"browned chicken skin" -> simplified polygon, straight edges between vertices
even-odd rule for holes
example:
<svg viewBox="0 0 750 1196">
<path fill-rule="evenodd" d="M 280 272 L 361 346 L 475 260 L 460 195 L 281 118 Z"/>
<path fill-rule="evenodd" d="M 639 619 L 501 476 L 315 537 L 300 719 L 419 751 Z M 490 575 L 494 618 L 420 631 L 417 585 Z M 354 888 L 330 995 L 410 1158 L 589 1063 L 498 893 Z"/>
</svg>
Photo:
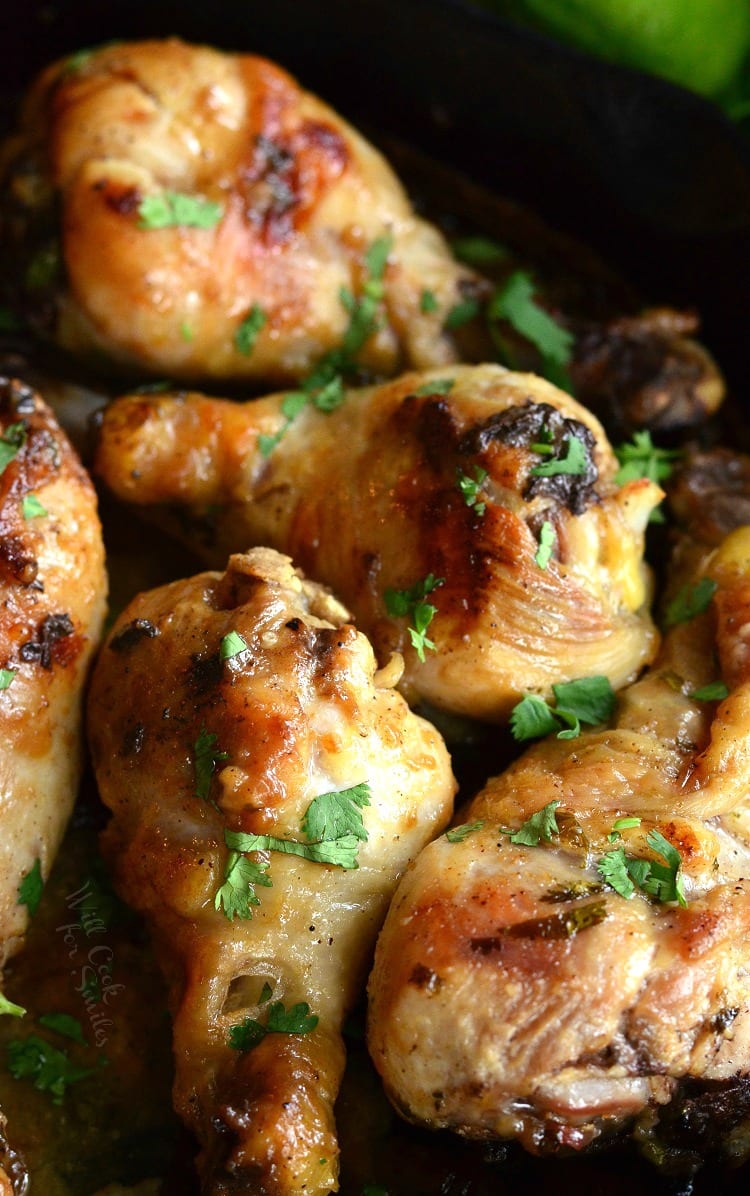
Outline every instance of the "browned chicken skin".
<svg viewBox="0 0 750 1196">
<path fill-rule="evenodd" d="M 409 375 L 375 388 L 350 392 L 345 402 L 329 415 L 308 407 L 290 424 L 284 415 L 284 395 L 242 405 L 194 396 L 134 396 L 114 402 L 104 413 L 95 469 L 118 497 L 135 503 L 173 506 L 178 528 L 212 560 L 249 543 L 273 545 L 344 597 L 383 661 L 395 649 L 406 657 L 402 692 L 452 712 L 493 721 L 503 720 L 524 689 L 548 690 L 552 682 L 596 673 L 607 674 L 617 687 L 632 679 L 655 651 L 655 632 L 648 615 L 649 577 L 642 560 L 644 526 L 661 492 L 652 482 L 638 481 L 618 489 L 612 480 L 617 463 L 597 420 L 571 398 L 540 379 L 488 366 Z M 431 576 L 438 584 L 426 597 L 435 609 L 422 661 L 410 641 L 410 619 L 389 613 L 386 592 L 408 590 Z M 563 457 L 571 448 L 580 454 L 579 471 L 546 477 L 533 474 L 551 456 Z M 552 530 L 554 549 L 546 566 L 537 561 L 542 525 Z M 483 477 L 472 505 L 460 485 Z M 261 437 L 276 446 L 265 457 Z"/>
<path fill-rule="evenodd" d="M 748 806 L 750 709 L 750 658 L 746 644 L 750 613 L 750 527 L 731 533 L 700 571 L 717 584 L 712 609 L 670 629 L 655 668 L 622 694 L 614 726 L 564 742 L 549 736 L 488 784 L 463 814 L 467 824 L 480 823 L 461 842 L 442 838 L 423 852 L 399 888 L 380 939 L 370 986 L 369 1046 L 394 1102 L 412 1119 L 474 1136 L 516 1137 L 531 1151 L 585 1146 L 598 1136 L 619 1129 L 644 1109 L 668 1103 L 681 1080 L 729 1081 L 750 1071 L 750 995 L 747 945 L 750 922 Z M 656 903 L 637 890 L 628 899 L 605 884 L 596 864 L 619 842 L 628 856 L 664 863 L 646 837 L 656 829 L 680 853 L 687 905 Z M 509 833 L 554 800 L 558 830 L 534 846 L 511 841 Z M 721 676 L 730 694 L 718 704 L 691 696 Z M 616 820 L 634 815 L 638 822 L 609 839 Z"/>
<path fill-rule="evenodd" d="M 30 911 L 19 890 L 25 878 L 38 871 L 40 884 L 48 875 L 76 797 L 82 762 L 81 705 L 87 668 L 103 622 L 106 594 L 102 539 L 93 487 L 49 409 L 26 385 L 0 378 L 0 628 L 0 927 L 0 969 L 22 945 Z M 3 1121 L 0 1115 L 0 1191 L 4 1191 L 3 1164 L 7 1156 L 10 1173 L 21 1172 L 11 1149 L 4 1149 Z"/>
<path fill-rule="evenodd" d="M 324 354 L 340 347 L 351 318 L 341 290 L 356 298 L 368 293 L 368 251 L 383 237 L 390 245 L 377 302 L 378 329 L 366 339 L 361 365 L 388 374 L 406 364 L 424 368 L 454 360 L 456 351 L 442 326 L 448 313 L 476 283 L 473 273 L 455 261 L 441 235 L 413 212 L 400 185 L 383 158 L 341 118 L 274 64 L 256 56 L 227 54 L 173 40 L 112 44 L 46 69 L 28 95 L 18 136 L 6 147 L 6 251 L 26 254 L 26 286 L 32 318 L 48 317 L 48 333 L 66 349 L 178 379 L 227 378 L 283 383 L 304 377 Z M 177 195 L 183 211 L 149 220 L 147 204 L 170 204 Z M 432 311 L 422 311 L 424 289 L 434 297 Z"/>
<path fill-rule="evenodd" d="M 445 749 L 436 730 L 413 714 L 393 688 L 401 667 L 398 658 L 378 673 L 369 643 L 348 621 L 347 612 L 321 586 L 301 580 L 286 557 L 262 549 L 232 557 L 224 574 L 205 574 L 140 596 L 124 611 L 100 657 L 91 686 L 88 722 L 93 759 L 102 798 L 114 813 L 102 843 L 122 895 L 148 917 L 171 988 L 176 1063 L 175 1106 L 201 1142 L 203 1190 L 208 1193 L 323 1194 L 336 1186 L 337 1154 L 333 1106 L 344 1066 L 341 1020 L 361 989 L 376 934 L 397 880 L 411 858 L 448 822 L 455 787 Z M 371 802 L 361 810 L 366 835 L 352 871 L 273 850 L 249 857 L 269 868 L 257 885 L 252 917 L 230 920 L 214 905 L 230 859 L 224 828 L 305 843 L 304 817 L 314 798 L 368 783 Z M 319 1023 L 310 1033 L 272 1033 L 245 1053 L 230 1046 L 229 1037 L 247 1015 L 263 1020 L 270 999 L 265 986 L 288 1008 L 305 1001 Z M 199 796 L 199 741 L 215 735 L 205 791 Z M 222 662 L 219 648 L 229 633 L 241 636 L 247 648 Z"/>
</svg>

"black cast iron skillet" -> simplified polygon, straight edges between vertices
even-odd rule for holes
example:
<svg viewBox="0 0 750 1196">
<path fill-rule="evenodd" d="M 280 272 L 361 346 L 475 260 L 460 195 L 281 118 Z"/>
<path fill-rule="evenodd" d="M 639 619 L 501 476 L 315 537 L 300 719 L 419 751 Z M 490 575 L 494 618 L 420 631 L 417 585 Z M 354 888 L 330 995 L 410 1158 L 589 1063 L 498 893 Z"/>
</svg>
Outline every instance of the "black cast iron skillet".
<svg viewBox="0 0 750 1196">
<path fill-rule="evenodd" d="M 2 93 L 12 99 L 49 59 L 109 39 L 176 34 L 227 48 L 251 50 L 275 58 L 354 122 L 410 143 L 499 193 L 530 205 L 551 223 L 597 248 L 653 301 L 697 307 L 704 318 L 704 340 L 717 356 L 741 405 L 750 380 L 745 339 L 746 303 L 750 273 L 750 147 L 716 109 L 697 97 L 654 78 L 607 65 L 510 26 L 460 0 L 183 0 L 112 0 L 95 8 L 78 0 L 26 4 L 13 0 L 0 20 L 3 54 Z M 694 1180 L 657 1174 L 628 1150 L 577 1160 L 535 1160 L 503 1147 L 486 1147 L 412 1129 L 389 1115 L 356 1037 L 348 1045 L 355 1060 L 339 1106 L 345 1153 L 343 1191 L 358 1195 L 366 1184 L 379 1184 L 392 1196 L 502 1196 L 524 1186 L 540 1193 L 612 1194 L 735 1191 L 746 1190 L 748 1168 L 729 1174 L 703 1170 Z"/>
</svg>

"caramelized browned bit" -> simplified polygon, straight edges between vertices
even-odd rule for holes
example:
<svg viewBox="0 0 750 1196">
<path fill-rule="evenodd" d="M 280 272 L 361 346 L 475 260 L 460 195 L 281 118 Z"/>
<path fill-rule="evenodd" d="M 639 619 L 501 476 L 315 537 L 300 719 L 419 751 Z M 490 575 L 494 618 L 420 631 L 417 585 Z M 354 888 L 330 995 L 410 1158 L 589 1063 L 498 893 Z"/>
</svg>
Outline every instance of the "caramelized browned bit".
<svg viewBox="0 0 750 1196">
<path fill-rule="evenodd" d="M 695 539 L 708 546 L 716 546 L 732 529 L 750 523 L 750 457 L 723 447 L 703 451 L 689 446 L 682 464 L 675 472 L 668 486 L 670 507 L 679 524 Z"/>
</svg>

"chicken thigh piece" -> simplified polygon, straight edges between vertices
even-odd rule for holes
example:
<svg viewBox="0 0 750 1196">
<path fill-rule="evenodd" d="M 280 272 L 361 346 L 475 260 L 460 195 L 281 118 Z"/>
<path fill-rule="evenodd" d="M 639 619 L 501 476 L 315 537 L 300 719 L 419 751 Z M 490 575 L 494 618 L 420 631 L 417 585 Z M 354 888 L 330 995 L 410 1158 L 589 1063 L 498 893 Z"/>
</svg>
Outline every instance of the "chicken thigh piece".
<svg viewBox="0 0 750 1196">
<path fill-rule="evenodd" d="M 599 422 L 569 396 L 533 375 L 515 375 L 498 366 L 457 367 L 448 371 L 410 374 L 382 386 L 350 392 L 338 409 L 326 414 L 308 405 L 292 420 L 283 395 L 243 405 L 191 395 L 137 395 L 118 400 L 104 412 L 95 468 L 114 493 L 128 502 L 176 507 L 176 525 L 195 546 L 202 542 L 209 561 L 249 543 L 270 545 L 289 554 L 308 572 L 343 596 L 383 662 L 396 650 L 407 659 L 401 690 L 408 698 L 481 720 L 502 721 L 526 688 L 547 691 L 553 682 L 605 673 L 616 688 L 631 680 L 655 652 L 656 634 L 648 613 L 649 575 L 642 559 L 644 526 L 662 491 L 646 479 L 618 487 L 613 480 L 617 464 Z"/>
<path fill-rule="evenodd" d="M 401 882 L 379 942 L 370 987 L 369 1043 L 373 1059 L 395 1104 L 409 1119 L 476 1137 L 516 1137 L 531 1151 L 581 1148 L 647 1110 L 680 1098 L 680 1085 L 695 1080 L 740 1088 L 750 1071 L 750 802 L 750 657 L 746 646 L 750 619 L 750 527 L 729 535 L 686 591 L 713 605 L 669 630 L 656 667 L 621 695 L 616 725 L 569 740 L 546 738 L 485 787 L 464 813 L 466 823 L 426 849 Z M 721 676 L 727 691 L 713 688 Z"/>
<path fill-rule="evenodd" d="M 394 687 L 402 663 L 396 658 L 378 672 L 370 644 L 326 590 L 301 578 L 286 558 L 266 548 L 231 557 L 225 573 L 207 573 L 137 597 L 119 619 L 98 661 L 90 692 L 87 726 L 101 797 L 114 813 L 102 841 L 120 893 L 148 918 L 171 990 L 176 1064 L 175 1105 L 202 1145 L 200 1165 L 204 1193 L 322 1194 L 336 1188 L 337 1154 L 333 1107 L 343 1068 L 342 1018 L 362 989 L 375 938 L 397 880 L 408 862 L 449 820 L 455 787 L 444 743 L 433 727 L 412 713 Z"/>
<path fill-rule="evenodd" d="M 232 379 L 284 384 L 305 377 L 322 357 L 335 351 L 338 371 L 356 362 L 369 370 L 389 374 L 408 365 L 424 368 L 455 360 L 455 347 L 444 327 L 448 313 L 478 288 L 475 274 L 455 261 L 439 231 L 416 216 L 400 184 L 380 154 L 334 112 L 273 63 L 251 55 L 229 54 L 173 40 L 110 44 L 53 65 L 39 77 L 26 99 L 18 134 L 6 145 L 3 223 L 6 252 L 20 255 L 30 318 L 65 349 L 178 379 Z"/>
</svg>

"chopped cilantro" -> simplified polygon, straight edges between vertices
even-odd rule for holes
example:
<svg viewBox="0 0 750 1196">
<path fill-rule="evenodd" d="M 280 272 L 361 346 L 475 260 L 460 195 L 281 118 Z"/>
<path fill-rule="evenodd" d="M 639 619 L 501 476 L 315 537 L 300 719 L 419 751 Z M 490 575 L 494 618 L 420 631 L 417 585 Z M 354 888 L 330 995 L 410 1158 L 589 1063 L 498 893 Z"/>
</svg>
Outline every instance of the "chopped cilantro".
<svg viewBox="0 0 750 1196">
<path fill-rule="evenodd" d="M 488 476 L 488 471 L 477 465 L 473 465 L 471 475 L 464 474 L 459 467 L 457 471 L 457 485 L 464 498 L 466 505 L 474 510 L 475 514 L 481 517 L 486 513 L 486 502 L 478 501 L 481 488 Z"/>
<path fill-rule="evenodd" d="M 492 297 L 487 309 L 489 321 L 505 320 L 520 334 L 537 348 L 542 358 L 544 373 L 555 383 L 569 387 L 569 382 L 565 370 L 571 359 L 574 337 L 568 330 L 560 326 L 545 309 L 536 302 L 534 282 L 528 273 L 520 270 L 513 273 Z"/>
<path fill-rule="evenodd" d="M 268 457 L 283 437 L 290 426 L 308 403 L 308 395 L 303 392 L 289 392 L 284 396 L 281 406 L 281 412 L 286 421 L 274 435 L 261 434 L 258 439 L 258 447 L 263 457 Z"/>
<path fill-rule="evenodd" d="M 76 1018 L 64 1013 L 52 1013 L 39 1016 L 38 1021 L 40 1025 L 74 1041 L 82 1045 L 87 1044 L 81 1024 Z"/>
<path fill-rule="evenodd" d="M 9 1041 L 7 1045 L 8 1068 L 14 1079 L 28 1078 L 32 1080 L 35 1088 L 51 1094 L 53 1103 L 59 1105 L 69 1086 L 93 1074 L 93 1069 L 78 1067 L 72 1063 L 66 1051 L 59 1050 L 37 1035 L 31 1034 L 26 1039 Z"/>
<path fill-rule="evenodd" d="M 391 617 L 403 617 L 411 615 L 413 625 L 408 629 L 412 645 L 420 661 L 425 662 L 425 649 L 436 651 L 435 643 L 426 637 L 426 632 L 438 608 L 424 601 L 425 597 L 435 589 L 445 584 L 445 579 L 436 577 L 431 573 L 405 590 L 387 589 L 384 594 L 384 600 L 387 612 Z"/>
<path fill-rule="evenodd" d="M 258 863 L 247 859 L 236 850 L 232 850 L 229 855 L 225 871 L 224 883 L 216 893 L 214 904 L 216 910 L 222 909 L 230 923 L 236 916 L 246 920 L 252 918 L 251 905 L 259 905 L 260 901 L 255 892 L 254 886 L 272 887 L 272 880 L 265 874 L 269 866 L 263 862 Z"/>
<path fill-rule="evenodd" d="M 228 753 L 216 749 L 218 736 L 210 732 L 203 725 L 194 744 L 194 768 L 196 797 L 209 802 L 209 797 L 212 779 L 217 763 L 228 760 Z"/>
<path fill-rule="evenodd" d="M 27 493 L 22 500 L 22 514 L 24 519 L 27 520 L 45 516 L 49 513 L 34 493 Z"/>
<path fill-rule="evenodd" d="M 479 301 L 475 298 L 467 298 L 455 304 L 448 312 L 445 319 L 444 324 L 445 329 L 453 331 L 464 325 L 474 319 L 478 313 L 480 308 Z"/>
<path fill-rule="evenodd" d="M 247 641 L 237 632 L 233 630 L 222 638 L 220 648 L 220 657 L 223 662 L 239 655 L 248 649 Z"/>
<path fill-rule="evenodd" d="M 0 669 L 0 691 L 7 690 L 12 683 L 16 674 L 15 670 L 8 669 Z"/>
<path fill-rule="evenodd" d="M 18 1017 L 23 1017 L 27 1011 L 22 1007 L 12 1002 L 0 991 L 0 1016 L 7 1015 Z"/>
<path fill-rule="evenodd" d="M 641 818 L 637 816 L 628 816 L 617 819 L 613 824 L 612 829 L 607 837 L 610 842 L 615 842 L 622 837 L 621 831 L 628 829 L 633 829 L 639 827 L 641 823 Z"/>
<path fill-rule="evenodd" d="M 716 582 L 706 576 L 692 586 L 688 585 L 683 586 L 672 601 L 667 606 L 663 623 L 666 628 L 688 621 L 707 610 L 718 587 Z"/>
<path fill-rule="evenodd" d="M 654 445 L 649 430 L 635 431 L 631 442 L 623 444 L 613 449 L 621 466 L 614 479 L 619 486 L 641 478 L 647 478 L 657 483 L 668 479 L 673 472 L 674 464 L 683 454 L 680 449 L 663 449 Z"/>
<path fill-rule="evenodd" d="M 528 694 L 512 709 L 510 723 L 514 738 L 521 741 L 542 737 L 555 731 L 560 739 L 576 738 L 580 733 L 580 723 L 595 725 L 608 721 L 614 710 L 615 696 L 607 676 L 596 675 L 570 682 L 557 684 L 552 687 L 556 705 L 552 707 L 538 695 Z"/>
<path fill-rule="evenodd" d="M 260 851 L 274 851 L 284 854 L 292 854 L 313 862 L 338 866 L 347 870 L 358 869 L 357 857 L 359 846 L 359 839 L 351 833 L 333 840 L 325 840 L 315 843 L 305 843 L 294 840 L 281 839 L 274 836 L 239 832 L 225 831 L 225 841 L 232 850 L 241 852 Z"/>
<path fill-rule="evenodd" d="M 230 1028 L 228 1043 L 233 1049 L 244 1052 L 251 1050 L 270 1033 L 296 1034 L 301 1035 L 309 1033 L 316 1028 L 319 1018 L 311 1013 L 308 1003 L 300 1002 L 287 1010 L 280 1000 L 269 1005 L 265 1024 L 253 1018 L 247 1018 L 241 1023 Z"/>
<path fill-rule="evenodd" d="M 180 338 L 186 343 L 191 343 L 195 337 L 191 326 L 187 321 L 183 321 L 180 325 Z"/>
<path fill-rule="evenodd" d="M 630 899 L 633 895 L 636 887 L 659 902 L 677 901 L 682 907 L 687 905 L 682 874 L 682 858 L 679 851 L 658 831 L 652 829 L 647 836 L 646 842 L 664 862 L 652 861 L 641 858 L 628 858 L 622 846 L 609 852 L 599 861 L 598 870 L 607 883 L 622 896 Z"/>
<path fill-rule="evenodd" d="M 479 266 L 497 263 L 506 260 L 509 256 L 509 250 L 493 239 L 479 235 L 458 238 L 452 242 L 452 248 L 455 255 L 458 259 L 472 266 Z"/>
<path fill-rule="evenodd" d="M 15 458 L 26 441 L 27 433 L 25 426 L 21 421 L 8 426 L 0 439 L 0 475 Z"/>
<path fill-rule="evenodd" d="M 530 474 L 535 477 L 549 477 L 562 474 L 578 476 L 586 473 L 587 463 L 587 454 L 586 447 L 582 441 L 574 435 L 570 435 L 565 442 L 565 452 L 563 456 L 548 460 L 530 470 Z M 538 446 L 534 444 L 533 451 L 537 452 L 541 451 Z M 544 453 L 548 451 L 547 446 L 544 446 Z"/>
<path fill-rule="evenodd" d="M 420 300 L 420 311 L 424 314 L 431 314 L 438 310 L 439 305 L 436 297 L 434 293 L 427 289 L 421 291 Z"/>
<path fill-rule="evenodd" d="M 524 822 L 518 830 L 509 834 L 510 842 L 521 845 L 536 846 L 542 841 L 549 842 L 553 835 L 559 833 L 555 812 L 560 805 L 560 801 L 556 799 L 548 803 Z"/>
<path fill-rule="evenodd" d="M 248 314 L 243 320 L 235 333 L 234 342 L 237 352 L 245 356 L 250 356 L 254 348 L 258 335 L 267 322 L 268 317 L 264 310 L 255 302 L 251 308 Z"/>
<path fill-rule="evenodd" d="M 41 863 L 38 858 L 29 872 L 24 875 L 18 888 L 18 904 L 27 906 L 30 916 L 34 916 L 40 903 L 44 886 L 41 868 Z"/>
<path fill-rule="evenodd" d="M 143 197 L 138 207 L 139 227 L 145 230 L 155 230 L 173 227 L 194 227 L 204 229 L 212 229 L 222 220 L 223 208 L 221 203 L 209 201 L 198 197 L 171 191 L 166 191 L 160 194 L 154 194 Z"/>
<path fill-rule="evenodd" d="M 453 844 L 462 842 L 469 836 L 479 830 L 484 826 L 484 820 L 479 820 L 472 823 L 462 824 L 447 831 L 445 835 L 446 839 Z"/>
<path fill-rule="evenodd" d="M 695 690 L 690 694 L 691 698 L 701 701 L 717 701 L 725 699 L 729 693 L 728 686 L 722 681 L 715 681 Z"/>
<path fill-rule="evenodd" d="M 261 1005 L 268 1002 L 273 994 L 273 990 L 268 981 L 265 981 L 258 999 L 258 1004 Z"/>
<path fill-rule="evenodd" d="M 556 541 L 556 535 L 553 526 L 549 521 L 543 522 L 540 530 L 539 545 L 534 557 L 534 561 L 540 569 L 546 570 L 552 556 L 552 552 Z"/>
<path fill-rule="evenodd" d="M 364 825 L 361 809 L 370 805 L 370 786 L 365 782 L 344 790 L 326 793 L 318 796 L 309 805 L 302 821 L 302 829 L 309 842 L 317 843 L 325 841 L 334 841 L 350 834 L 360 841 L 366 841 L 369 837 Z"/>
<path fill-rule="evenodd" d="M 416 396 L 421 397 L 435 395 L 444 395 L 449 393 L 455 384 L 455 379 L 451 378 L 445 378 L 426 382 L 415 391 Z"/>
</svg>

